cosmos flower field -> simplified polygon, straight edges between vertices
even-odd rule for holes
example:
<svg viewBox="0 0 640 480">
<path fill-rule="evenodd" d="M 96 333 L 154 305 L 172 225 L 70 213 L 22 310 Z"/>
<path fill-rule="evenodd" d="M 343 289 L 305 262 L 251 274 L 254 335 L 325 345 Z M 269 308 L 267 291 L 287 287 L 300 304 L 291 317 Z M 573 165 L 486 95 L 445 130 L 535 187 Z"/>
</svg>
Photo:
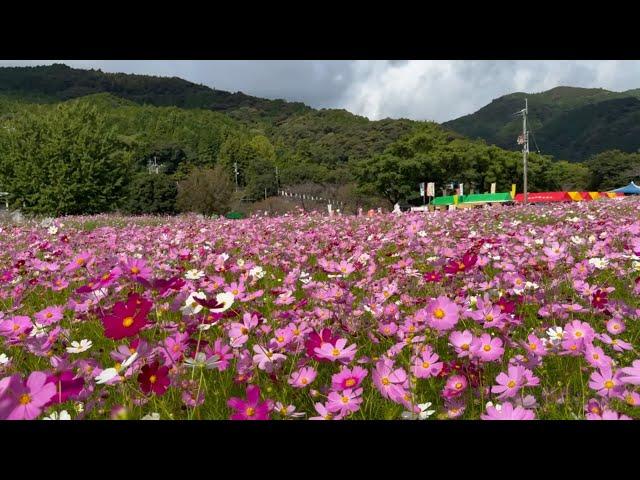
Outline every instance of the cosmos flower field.
<svg viewBox="0 0 640 480">
<path fill-rule="evenodd" d="M 626 198 L 579 203 L 504 207 L 496 209 L 332 217 L 319 214 L 227 220 L 196 217 L 70 217 L 12 225 L 0 223 L 0 419 L 183 419 L 284 420 L 439 419 L 525 420 L 543 419 L 624 420 L 640 418 L 640 200 Z"/>
</svg>

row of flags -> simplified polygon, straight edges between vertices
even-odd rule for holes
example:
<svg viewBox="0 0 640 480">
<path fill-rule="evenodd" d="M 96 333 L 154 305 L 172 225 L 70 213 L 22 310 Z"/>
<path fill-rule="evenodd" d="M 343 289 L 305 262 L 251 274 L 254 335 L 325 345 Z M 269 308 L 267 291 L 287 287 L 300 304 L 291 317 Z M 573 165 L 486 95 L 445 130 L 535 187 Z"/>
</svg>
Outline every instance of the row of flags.
<svg viewBox="0 0 640 480">
<path fill-rule="evenodd" d="M 311 195 L 305 194 L 301 194 L 289 192 L 283 190 L 279 190 L 279 195 L 284 197 L 297 198 L 305 200 L 313 201 L 326 202 L 326 203 L 340 205 L 340 206 L 344 205 L 343 202 L 338 201 L 329 199 L 322 197 Z"/>
</svg>

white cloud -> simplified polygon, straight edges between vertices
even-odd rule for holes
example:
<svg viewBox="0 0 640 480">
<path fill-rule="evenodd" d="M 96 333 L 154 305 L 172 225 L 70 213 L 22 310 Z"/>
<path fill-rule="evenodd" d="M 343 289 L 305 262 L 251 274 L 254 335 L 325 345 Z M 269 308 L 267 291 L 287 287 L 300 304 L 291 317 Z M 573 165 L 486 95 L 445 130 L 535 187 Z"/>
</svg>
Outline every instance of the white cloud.
<svg viewBox="0 0 640 480">
<path fill-rule="evenodd" d="M 373 119 L 402 117 L 423 120 L 446 121 L 476 111 L 496 98 L 516 91 L 539 92 L 561 85 L 598 88 L 620 91 L 640 87 L 640 61 L 617 61 L 586 60 L 577 61 L 545 60 L 528 61 L 508 60 L 488 61 L 482 60 L 460 61 L 425 60 L 395 61 L 285 60 L 191 61 L 178 60 L 158 61 L 110 60 L 0 61 L 0 65 L 39 65 L 59 62 L 78 68 L 96 68 L 105 71 L 180 77 L 198 83 L 233 92 L 238 91 L 265 98 L 282 98 L 293 101 L 301 101 L 315 108 L 342 108 Z"/>
</svg>

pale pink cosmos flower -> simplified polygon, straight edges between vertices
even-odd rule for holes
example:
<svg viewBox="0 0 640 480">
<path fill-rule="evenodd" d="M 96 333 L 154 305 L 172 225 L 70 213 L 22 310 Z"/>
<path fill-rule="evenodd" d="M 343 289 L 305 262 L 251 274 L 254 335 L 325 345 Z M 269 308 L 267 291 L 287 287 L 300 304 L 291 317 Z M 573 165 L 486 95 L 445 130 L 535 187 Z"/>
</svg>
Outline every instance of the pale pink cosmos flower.
<svg viewBox="0 0 640 480">
<path fill-rule="evenodd" d="M 471 347 L 472 355 L 484 362 L 496 361 L 499 360 L 504 352 L 503 343 L 500 338 L 493 338 L 488 334 L 484 334 L 480 337 L 475 339 Z"/>
<path fill-rule="evenodd" d="M 17 374 L 12 377 L 8 377 L 0 381 L 0 393 L 2 397 L 8 396 L 11 401 L 7 402 L 4 399 L 0 404 L 0 417 L 9 420 L 31 420 L 37 418 L 42 412 L 44 407 L 54 396 L 56 392 L 56 385 L 52 382 L 47 382 L 47 376 L 44 372 L 35 371 L 30 374 L 25 384 L 22 383 L 22 379 Z"/>
<path fill-rule="evenodd" d="M 311 367 L 304 367 L 299 370 L 295 372 L 293 372 L 287 382 L 295 388 L 304 388 L 308 386 L 315 380 L 317 373 L 315 369 Z"/>
<path fill-rule="evenodd" d="M 467 357 L 471 355 L 471 345 L 473 342 L 474 338 L 472 334 L 468 329 L 463 331 L 455 331 L 450 334 L 449 338 L 450 344 L 454 347 L 455 351 L 459 358 Z"/>
<path fill-rule="evenodd" d="M 621 371 L 623 375 L 620 377 L 621 381 L 627 384 L 636 385 L 640 385 L 640 359 L 634 360 L 631 367 L 622 368 Z"/>
<path fill-rule="evenodd" d="M 333 413 L 339 412 L 341 416 L 346 416 L 358 410 L 363 400 L 361 396 L 363 391 L 362 387 L 357 389 L 347 389 L 341 392 L 334 391 L 329 393 L 326 406 L 329 411 Z"/>
<path fill-rule="evenodd" d="M 444 331 L 452 329 L 457 323 L 459 319 L 459 307 L 445 296 L 441 296 L 431 301 L 427 307 L 426 312 L 427 323 L 430 327 L 440 331 Z"/>
<path fill-rule="evenodd" d="M 481 420 L 531 420 L 535 419 L 535 415 L 534 411 L 523 408 L 519 406 L 515 407 L 509 402 L 505 402 L 498 406 L 491 405 L 487 407 L 487 414 L 481 414 Z"/>
<path fill-rule="evenodd" d="M 254 345 L 253 350 L 255 354 L 253 357 L 253 363 L 257 365 L 259 369 L 270 373 L 279 366 L 279 364 L 287 358 L 285 355 L 275 352 L 271 349 L 260 345 Z"/>
<path fill-rule="evenodd" d="M 314 350 L 318 357 L 333 361 L 337 361 L 345 363 L 351 361 L 355 357 L 356 351 L 356 345 L 352 344 L 345 348 L 347 340 L 343 338 L 337 340 L 335 344 L 333 345 L 327 342 L 322 343 L 321 347 L 316 347 Z"/>
</svg>

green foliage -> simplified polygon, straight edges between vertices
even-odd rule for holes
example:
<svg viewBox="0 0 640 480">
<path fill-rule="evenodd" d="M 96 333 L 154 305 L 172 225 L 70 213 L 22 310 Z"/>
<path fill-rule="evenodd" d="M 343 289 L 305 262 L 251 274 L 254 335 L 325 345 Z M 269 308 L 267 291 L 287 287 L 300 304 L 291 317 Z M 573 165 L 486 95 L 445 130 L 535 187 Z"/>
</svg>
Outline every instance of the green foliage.
<svg viewBox="0 0 640 480">
<path fill-rule="evenodd" d="M 606 151 L 592 157 L 586 162 L 591 171 L 591 176 L 589 186 L 590 190 L 604 191 L 626 186 L 629 182 L 634 180 L 637 182 L 640 177 L 640 153 L 627 153 L 616 150 L 611 151 Z"/>
<path fill-rule="evenodd" d="M 195 212 L 207 215 L 217 214 L 222 215 L 228 213 L 236 198 L 234 190 L 234 185 L 224 167 L 217 165 L 214 169 L 197 167 L 192 170 L 185 179 L 178 183 L 177 208 L 183 212 Z"/>
<path fill-rule="evenodd" d="M 53 107 L 23 110 L 1 125 L 3 132 L 0 138 L 0 182 L 11 194 L 10 200 L 12 205 L 23 208 L 26 212 L 57 215 L 101 212 L 115 209 L 122 203 L 132 164 L 131 152 L 116 136 L 115 131 L 107 125 L 106 119 L 95 106 L 74 102 Z"/>
<path fill-rule="evenodd" d="M 177 187 L 175 179 L 171 175 L 142 173 L 136 176 L 130 184 L 125 209 L 128 213 L 139 214 L 171 214 L 176 213 L 176 205 Z"/>
</svg>

